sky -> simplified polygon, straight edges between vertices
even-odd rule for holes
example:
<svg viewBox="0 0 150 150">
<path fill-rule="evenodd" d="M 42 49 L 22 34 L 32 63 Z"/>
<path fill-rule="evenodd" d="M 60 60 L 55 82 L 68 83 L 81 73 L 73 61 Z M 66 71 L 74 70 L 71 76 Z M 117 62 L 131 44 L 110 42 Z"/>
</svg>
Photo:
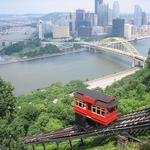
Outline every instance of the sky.
<svg viewBox="0 0 150 150">
<path fill-rule="evenodd" d="M 0 14 L 16 14 L 41 13 L 43 14 L 53 12 L 72 12 L 76 10 L 78 8 L 82 8 L 88 11 L 94 11 L 94 0 L 0 0 Z M 134 8 L 134 5 L 137 4 L 141 6 L 143 10 L 149 13 L 150 13 L 150 0 L 118 0 L 120 4 L 120 8 L 122 13 L 126 13 L 133 12 Z M 110 4 L 111 7 L 114 0 L 103 0 Z"/>
</svg>

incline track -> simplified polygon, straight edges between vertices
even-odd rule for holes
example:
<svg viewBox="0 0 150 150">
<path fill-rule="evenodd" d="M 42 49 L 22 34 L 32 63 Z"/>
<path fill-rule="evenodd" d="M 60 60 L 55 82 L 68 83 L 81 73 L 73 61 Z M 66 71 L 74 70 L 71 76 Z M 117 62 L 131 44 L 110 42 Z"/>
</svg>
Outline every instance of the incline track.
<svg viewBox="0 0 150 150">
<path fill-rule="evenodd" d="M 28 144 L 37 144 L 51 142 L 59 142 L 67 140 L 76 139 L 87 137 L 97 136 L 109 134 L 119 133 L 125 131 L 131 131 L 144 129 L 145 130 L 150 129 L 150 108 L 149 108 L 142 110 L 127 114 L 128 115 L 124 115 L 118 119 L 115 123 L 110 126 L 101 128 L 93 128 L 89 130 L 83 131 L 77 130 L 79 129 L 75 126 L 72 126 L 67 128 L 61 129 L 44 134 L 39 134 L 25 137 L 25 143 Z"/>
</svg>

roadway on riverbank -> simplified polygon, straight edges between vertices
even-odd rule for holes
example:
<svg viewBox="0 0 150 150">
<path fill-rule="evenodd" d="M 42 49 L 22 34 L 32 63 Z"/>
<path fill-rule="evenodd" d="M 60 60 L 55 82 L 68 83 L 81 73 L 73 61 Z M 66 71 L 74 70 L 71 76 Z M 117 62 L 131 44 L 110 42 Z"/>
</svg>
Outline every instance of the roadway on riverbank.
<svg viewBox="0 0 150 150">
<path fill-rule="evenodd" d="M 140 40 L 149 39 L 150 37 L 150 35 L 146 35 L 148 36 L 143 36 L 135 38 L 128 40 L 128 42 L 131 42 L 136 40 Z"/>
<path fill-rule="evenodd" d="M 119 80 L 120 80 L 125 77 L 133 74 L 141 69 L 142 68 L 136 67 L 132 68 L 131 68 L 124 71 L 108 75 L 105 76 L 97 79 L 85 82 L 88 86 L 88 89 L 93 89 L 98 88 L 98 87 L 103 89 L 107 87 L 108 86 L 110 86 L 115 82 Z"/>
</svg>

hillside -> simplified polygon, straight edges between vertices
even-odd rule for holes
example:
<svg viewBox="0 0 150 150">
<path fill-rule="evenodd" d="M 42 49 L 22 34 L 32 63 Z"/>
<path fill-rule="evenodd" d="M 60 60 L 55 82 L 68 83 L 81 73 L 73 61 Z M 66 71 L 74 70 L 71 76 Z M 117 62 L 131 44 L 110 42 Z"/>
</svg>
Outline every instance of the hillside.
<svg viewBox="0 0 150 150">
<path fill-rule="evenodd" d="M 13 90 L 12 86 L 8 83 L 0 79 L 0 141 L 2 149 L 12 148 L 15 149 L 24 149 L 27 147 L 23 143 L 23 137 L 27 135 L 31 135 L 39 133 L 46 132 L 64 127 L 75 124 L 74 114 L 72 104 L 73 106 L 73 97 L 68 95 L 77 89 L 77 88 L 82 87 L 86 87 L 82 81 L 72 81 L 64 86 L 62 83 L 55 83 L 47 89 L 39 90 L 33 92 L 27 95 L 23 95 L 18 97 L 13 96 L 12 92 Z M 107 87 L 104 91 L 101 89 L 96 89 L 105 93 L 111 96 L 115 96 L 118 100 L 119 110 L 120 114 L 122 114 L 138 110 L 144 108 L 150 107 L 150 52 L 145 68 L 139 71 L 135 74 L 125 78 L 118 82 L 114 83 L 111 87 Z M 117 150 L 116 141 L 114 137 L 105 138 L 99 137 L 101 138 L 89 138 L 85 140 L 86 144 L 79 149 L 83 150 Z M 147 135 L 142 135 L 144 136 L 139 137 L 145 144 L 130 142 L 126 148 L 126 150 L 132 149 L 139 150 L 145 149 L 150 146 L 150 145 L 146 144 L 148 138 Z M 52 150 L 56 149 L 56 144 L 47 144 L 45 148 Z M 79 143 L 75 141 L 75 149 L 78 150 L 79 148 Z M 38 145 L 37 149 L 41 150 L 43 148 Z M 65 144 L 61 144 L 62 150 L 65 146 Z M 32 149 L 29 145 L 27 149 Z"/>
</svg>

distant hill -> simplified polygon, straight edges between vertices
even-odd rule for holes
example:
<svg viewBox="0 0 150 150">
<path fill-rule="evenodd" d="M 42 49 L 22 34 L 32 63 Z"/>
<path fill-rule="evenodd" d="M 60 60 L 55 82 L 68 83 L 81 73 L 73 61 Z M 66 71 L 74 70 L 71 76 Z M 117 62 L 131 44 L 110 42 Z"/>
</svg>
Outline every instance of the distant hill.
<svg viewBox="0 0 150 150">
<path fill-rule="evenodd" d="M 39 18 L 44 21 L 50 21 L 54 23 L 56 23 L 61 20 L 65 19 L 65 15 L 68 13 L 61 12 L 63 13 L 59 12 L 54 12 L 56 13 L 50 13 Z"/>
</svg>

